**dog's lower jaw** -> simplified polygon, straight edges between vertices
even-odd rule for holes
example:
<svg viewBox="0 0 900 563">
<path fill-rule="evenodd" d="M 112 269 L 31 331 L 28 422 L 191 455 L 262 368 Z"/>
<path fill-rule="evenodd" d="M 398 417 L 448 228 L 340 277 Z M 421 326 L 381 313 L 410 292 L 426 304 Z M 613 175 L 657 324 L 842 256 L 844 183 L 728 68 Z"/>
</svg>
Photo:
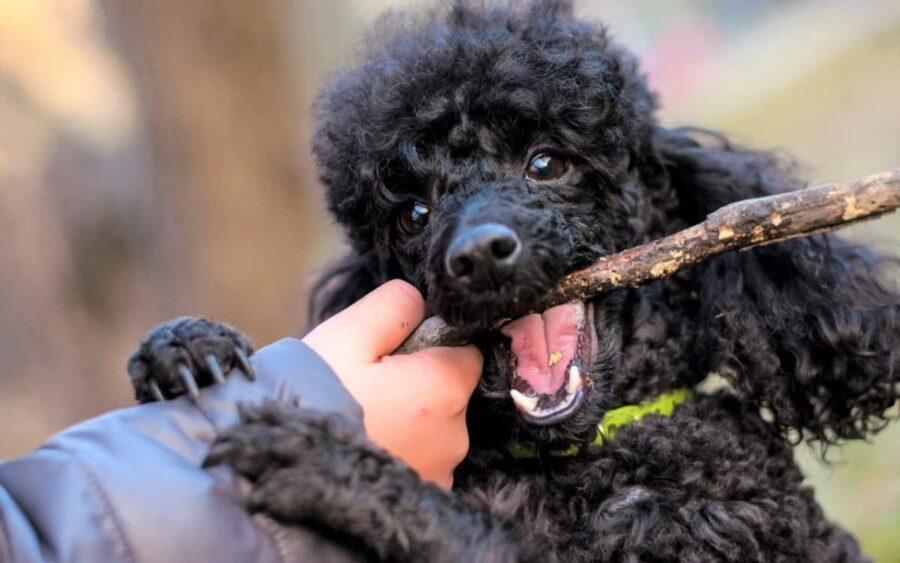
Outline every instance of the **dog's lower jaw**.
<svg viewBox="0 0 900 563">
<path fill-rule="evenodd" d="M 512 371 L 508 339 L 498 331 L 481 334 L 476 340 L 485 355 L 485 371 L 478 389 L 468 409 L 468 427 L 482 429 L 471 435 L 474 447 L 503 455 L 510 440 L 553 448 L 566 447 L 574 443 L 588 443 L 596 437 L 597 425 L 607 410 L 617 405 L 612 393 L 614 375 L 621 369 L 623 295 L 613 294 L 591 300 L 585 307 L 591 309 L 594 340 L 591 349 L 591 360 L 578 364 L 581 387 L 576 399 L 559 419 L 550 424 L 535 424 L 516 406 L 511 394 L 510 379 Z M 567 373 L 565 381 L 559 391 L 561 398 L 568 394 L 564 386 L 573 385 L 571 374 Z"/>
<path fill-rule="evenodd" d="M 577 411 L 591 382 L 591 371 L 594 364 L 597 340 L 594 322 L 593 304 L 578 301 L 550 308 L 540 314 L 531 314 L 508 323 L 500 330 L 510 341 L 494 347 L 494 356 L 509 385 L 510 396 L 524 422 L 537 426 L 546 426 L 560 423 Z"/>
</svg>

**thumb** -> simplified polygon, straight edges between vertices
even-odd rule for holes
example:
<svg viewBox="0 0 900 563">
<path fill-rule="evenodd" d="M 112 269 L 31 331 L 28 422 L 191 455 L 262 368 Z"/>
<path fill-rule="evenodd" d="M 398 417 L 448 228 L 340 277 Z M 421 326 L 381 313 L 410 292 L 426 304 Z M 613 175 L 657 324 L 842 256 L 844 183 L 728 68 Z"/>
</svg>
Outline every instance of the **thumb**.
<svg viewBox="0 0 900 563">
<path fill-rule="evenodd" d="M 392 280 L 380 286 L 346 309 L 318 326 L 304 338 L 304 342 L 327 360 L 350 357 L 356 360 L 368 362 L 374 361 L 394 351 L 424 319 L 425 305 L 423 298 L 416 288 L 403 280 Z"/>
</svg>

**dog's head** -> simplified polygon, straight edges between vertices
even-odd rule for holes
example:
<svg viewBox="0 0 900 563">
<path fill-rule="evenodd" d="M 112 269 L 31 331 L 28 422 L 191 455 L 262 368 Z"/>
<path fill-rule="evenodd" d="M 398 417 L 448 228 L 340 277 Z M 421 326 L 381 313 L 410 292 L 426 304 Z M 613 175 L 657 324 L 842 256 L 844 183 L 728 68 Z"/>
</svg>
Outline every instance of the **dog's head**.
<svg viewBox="0 0 900 563">
<path fill-rule="evenodd" d="M 717 294 L 699 298 L 721 278 L 707 269 L 630 294 L 624 292 L 524 316 L 562 276 L 603 256 L 676 230 L 731 200 L 767 193 L 784 180 L 771 157 L 733 150 L 726 142 L 711 153 L 684 134 L 662 131 L 653 120 L 654 100 L 632 58 L 610 40 L 602 26 L 573 19 L 569 1 L 548 0 L 514 8 L 458 1 L 423 19 L 386 16 L 371 37 L 368 57 L 358 68 L 341 73 L 320 95 L 314 148 L 331 209 L 348 234 L 355 252 L 325 279 L 314 297 L 314 319 L 330 315 L 388 278 L 403 277 L 423 291 L 433 312 L 454 325 L 487 329 L 508 318 L 506 326 L 482 339 L 489 363 L 481 395 L 496 402 L 484 410 L 519 421 L 517 427 L 540 440 L 585 438 L 608 407 L 702 379 L 730 350 L 696 344 L 699 338 L 714 344 L 719 335 L 706 334 L 703 322 L 718 323 L 725 305 Z"/>
<path fill-rule="evenodd" d="M 566 2 L 543 2 L 524 9 L 477 9 L 461 3 L 410 30 L 396 28 L 370 61 L 340 77 L 323 95 L 318 109 L 322 118 L 315 147 L 334 213 L 347 228 L 358 255 L 383 277 L 403 277 L 421 288 L 434 312 L 455 325 L 489 328 L 502 319 L 512 319 L 493 344 L 492 359 L 525 420 L 534 425 L 551 425 L 571 415 L 597 386 L 597 375 L 619 335 L 607 314 L 592 303 L 574 303 L 522 317 L 564 274 L 646 237 L 647 225 L 639 205 L 647 199 L 636 173 L 651 138 L 653 101 L 631 58 L 609 41 L 602 27 L 573 21 Z"/>
</svg>

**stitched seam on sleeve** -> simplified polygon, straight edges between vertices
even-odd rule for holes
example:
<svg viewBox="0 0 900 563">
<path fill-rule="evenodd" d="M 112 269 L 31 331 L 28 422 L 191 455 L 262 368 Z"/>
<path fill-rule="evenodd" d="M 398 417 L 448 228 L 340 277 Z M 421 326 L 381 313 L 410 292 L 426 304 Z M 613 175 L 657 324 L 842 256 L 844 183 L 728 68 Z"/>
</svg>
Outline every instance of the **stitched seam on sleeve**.
<svg viewBox="0 0 900 563">
<path fill-rule="evenodd" d="M 104 508 L 107 516 L 110 520 L 115 533 L 114 541 L 116 554 L 122 554 L 126 560 L 135 563 L 136 559 L 134 551 L 125 536 L 124 531 L 112 508 L 112 504 L 109 499 L 96 476 L 85 463 L 69 452 L 66 452 L 75 462 L 87 477 L 91 487 L 94 493 Z"/>
</svg>

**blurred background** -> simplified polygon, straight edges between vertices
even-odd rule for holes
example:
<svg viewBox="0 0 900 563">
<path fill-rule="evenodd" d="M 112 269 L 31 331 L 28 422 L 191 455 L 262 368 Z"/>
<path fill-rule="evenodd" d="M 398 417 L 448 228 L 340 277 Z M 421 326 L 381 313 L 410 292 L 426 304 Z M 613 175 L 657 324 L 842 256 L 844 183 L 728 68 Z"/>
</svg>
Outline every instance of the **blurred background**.
<svg viewBox="0 0 900 563">
<path fill-rule="evenodd" d="M 309 154 L 309 103 L 327 72 L 353 61 L 356 34 L 386 7 L 422 6 L 433 2 L 402 0 L 256 0 L 0 0 L 0 458 L 24 453 L 69 424 L 131 402 L 124 362 L 145 331 L 160 321 L 183 314 L 202 315 L 235 324 L 260 344 L 298 332 L 304 322 L 306 293 L 318 270 L 341 251 L 341 236 L 326 215 Z M 778 147 L 797 156 L 813 182 L 847 179 L 900 166 L 900 3 L 895 0 L 581 0 L 578 11 L 609 22 L 614 35 L 641 55 L 652 85 L 660 91 L 665 125 L 696 124 L 722 130 L 740 141 L 762 147 Z M 831 451 L 832 464 L 824 466 L 807 446 L 796 451 L 830 516 L 853 530 L 877 561 L 900 561 L 900 423 L 868 442 Z M 900 221 L 896 216 L 847 231 L 849 236 L 900 251 Z"/>
</svg>

